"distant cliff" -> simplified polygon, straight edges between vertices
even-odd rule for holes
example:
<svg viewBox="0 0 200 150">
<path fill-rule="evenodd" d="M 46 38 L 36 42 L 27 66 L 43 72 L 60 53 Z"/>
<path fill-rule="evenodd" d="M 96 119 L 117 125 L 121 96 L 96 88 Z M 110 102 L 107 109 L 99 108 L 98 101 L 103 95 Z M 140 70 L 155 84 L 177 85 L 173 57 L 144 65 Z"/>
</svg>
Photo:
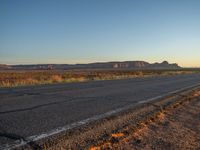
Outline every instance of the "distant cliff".
<svg viewBox="0 0 200 150">
<path fill-rule="evenodd" d="M 5 64 L 4 64 L 0 64 L 0 69 L 11 69 L 13 67 Z"/>
<path fill-rule="evenodd" d="M 80 64 L 45 64 L 27 65 L 0 65 L 0 69 L 3 70 L 60 70 L 77 69 L 180 69 L 181 67 L 174 63 L 175 64 L 171 64 L 166 61 L 164 61 L 161 63 L 153 63 L 153 64 L 143 61 L 126 61 L 122 62 L 104 62 L 98 63 Z"/>
</svg>

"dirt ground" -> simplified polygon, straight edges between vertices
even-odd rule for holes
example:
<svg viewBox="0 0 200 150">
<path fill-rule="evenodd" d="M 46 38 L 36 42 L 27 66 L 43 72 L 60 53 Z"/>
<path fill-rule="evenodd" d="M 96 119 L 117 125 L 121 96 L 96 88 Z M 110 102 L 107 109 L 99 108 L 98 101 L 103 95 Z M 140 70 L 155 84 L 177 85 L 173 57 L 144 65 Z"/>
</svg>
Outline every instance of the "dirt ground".
<svg viewBox="0 0 200 150">
<path fill-rule="evenodd" d="M 169 110 L 165 110 L 158 114 L 156 118 L 147 123 L 142 123 L 141 128 L 131 133 L 126 134 L 120 133 L 112 134 L 112 139 L 98 146 L 90 148 L 92 150 L 107 149 L 122 149 L 127 150 L 131 149 L 140 150 L 152 150 L 150 149 L 159 150 L 168 149 L 173 150 L 177 149 L 184 150 L 200 150 L 200 90 L 194 94 L 194 98 L 192 100 L 188 101 L 183 104 L 178 106 L 174 106 L 174 108 Z M 127 131 L 131 131 L 128 128 Z M 132 127 L 127 127 L 130 128 Z"/>
</svg>

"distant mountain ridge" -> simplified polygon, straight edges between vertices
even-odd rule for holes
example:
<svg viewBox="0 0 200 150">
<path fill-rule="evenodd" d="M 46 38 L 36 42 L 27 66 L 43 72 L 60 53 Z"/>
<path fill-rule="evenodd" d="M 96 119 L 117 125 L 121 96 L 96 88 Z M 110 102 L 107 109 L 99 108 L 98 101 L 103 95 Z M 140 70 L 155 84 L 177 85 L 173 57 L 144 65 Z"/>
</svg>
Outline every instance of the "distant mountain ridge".
<svg viewBox="0 0 200 150">
<path fill-rule="evenodd" d="M 85 64 L 42 64 L 24 65 L 10 65 L 0 64 L 0 69 L 3 70 L 60 70 L 79 69 L 180 69 L 181 67 L 177 64 L 175 63 L 171 64 L 166 61 L 164 61 L 161 63 L 150 63 L 143 61 L 127 61 L 119 62 L 121 61 L 118 61 L 114 62 L 101 62 Z"/>
</svg>

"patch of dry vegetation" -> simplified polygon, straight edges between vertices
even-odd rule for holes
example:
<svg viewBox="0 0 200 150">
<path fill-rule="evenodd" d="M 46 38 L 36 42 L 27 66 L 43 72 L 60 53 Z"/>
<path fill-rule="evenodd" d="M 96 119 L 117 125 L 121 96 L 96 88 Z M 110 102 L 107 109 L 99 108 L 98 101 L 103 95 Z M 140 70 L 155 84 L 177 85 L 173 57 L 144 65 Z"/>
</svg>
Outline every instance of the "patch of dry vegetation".
<svg viewBox="0 0 200 150">
<path fill-rule="evenodd" d="M 195 73 L 192 71 L 183 71 L 171 70 L 173 71 L 167 70 L 146 70 L 141 71 L 121 70 L 99 70 L 73 71 L 52 71 L 48 70 L 50 71 L 8 71 L 0 72 L 0 87 L 9 87 L 18 86 L 31 85 L 46 84 L 59 83 L 80 82 L 95 80 L 105 80 L 120 79 L 133 78 L 138 77 L 142 77 L 166 75 L 173 75 L 191 73 Z"/>
</svg>

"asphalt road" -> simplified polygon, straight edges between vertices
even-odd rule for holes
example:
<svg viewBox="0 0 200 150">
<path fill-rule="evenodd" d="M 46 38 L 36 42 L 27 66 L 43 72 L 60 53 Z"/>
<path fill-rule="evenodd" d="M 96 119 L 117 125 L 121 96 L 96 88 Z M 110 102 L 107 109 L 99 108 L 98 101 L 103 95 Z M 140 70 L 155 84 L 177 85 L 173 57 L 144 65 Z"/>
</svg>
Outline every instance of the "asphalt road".
<svg viewBox="0 0 200 150">
<path fill-rule="evenodd" d="M 16 139 L 29 137 L 35 135 L 39 135 L 67 125 L 76 122 L 120 108 L 132 104 L 136 104 L 141 101 L 152 98 L 177 90 L 200 83 L 200 75 L 194 74 L 190 75 L 184 75 L 156 77 L 140 78 L 121 80 L 98 81 L 83 83 L 76 83 L 64 84 L 36 86 L 22 87 L 6 89 L 0 88 L 0 146 L 5 144 L 16 140 Z"/>
</svg>

